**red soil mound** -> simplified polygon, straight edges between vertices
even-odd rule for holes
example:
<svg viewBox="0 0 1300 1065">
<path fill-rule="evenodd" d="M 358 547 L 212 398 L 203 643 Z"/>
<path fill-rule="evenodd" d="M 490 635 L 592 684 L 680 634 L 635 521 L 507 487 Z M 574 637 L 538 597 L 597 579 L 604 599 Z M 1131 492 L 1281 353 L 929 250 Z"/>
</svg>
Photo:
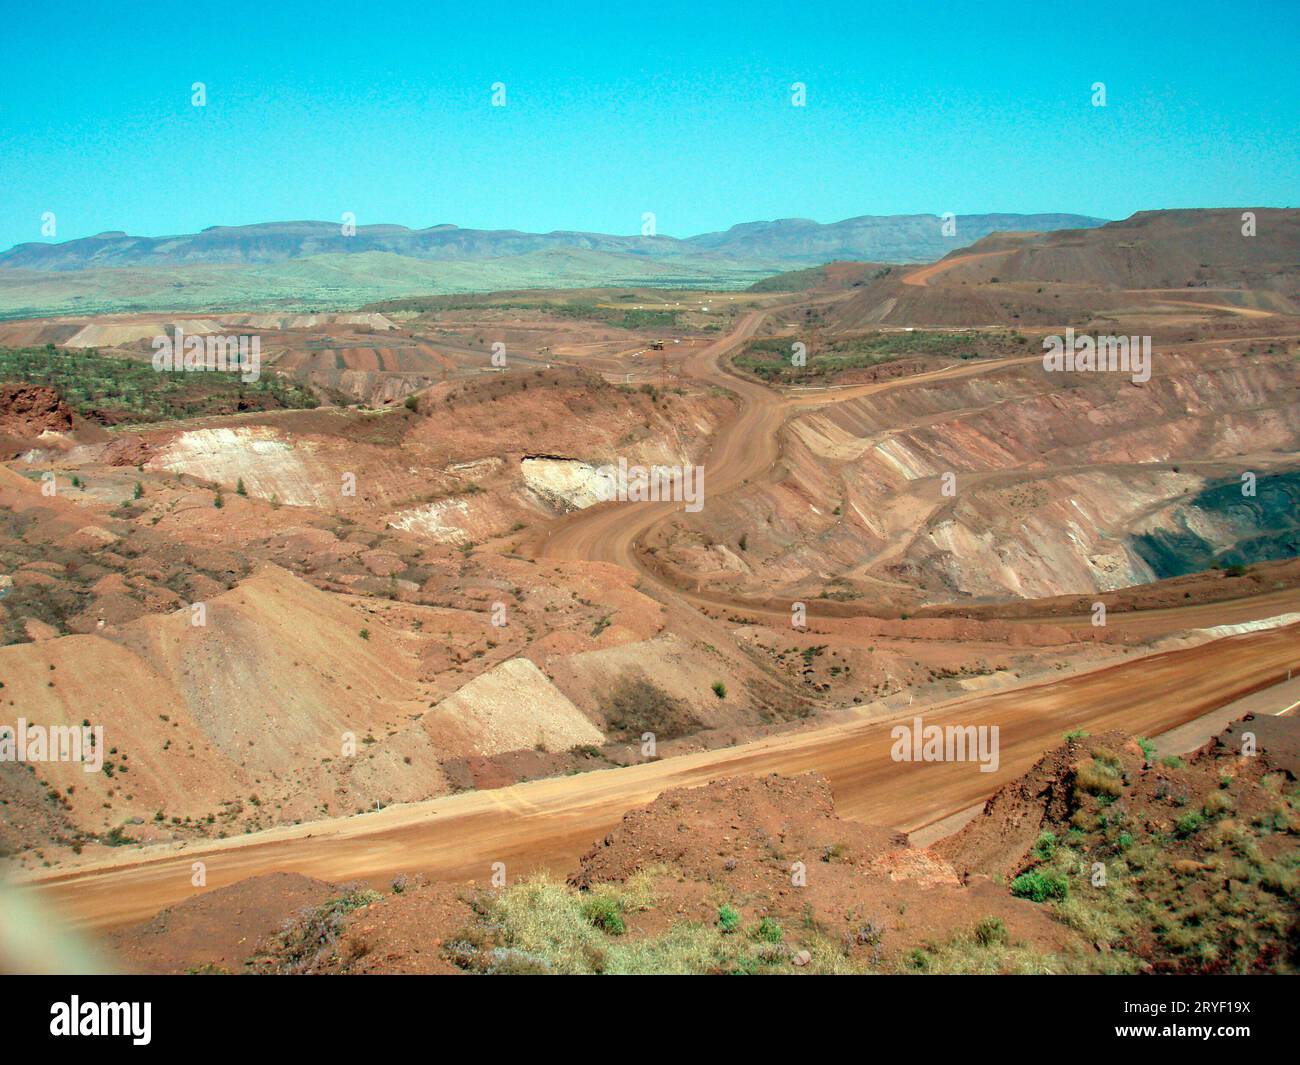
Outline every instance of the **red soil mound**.
<svg viewBox="0 0 1300 1065">
<path fill-rule="evenodd" d="M 243 964 L 261 941 L 275 933 L 297 913 L 319 905 L 339 890 L 332 885 L 294 873 L 277 873 L 247 879 L 224 888 L 198 893 L 193 899 L 161 911 L 152 920 L 112 935 L 111 944 L 124 969 L 146 973 L 179 974 L 196 972 L 235 973 L 243 971 Z"/>
<path fill-rule="evenodd" d="M 68 431 L 73 427 L 73 412 L 52 386 L 7 383 L 0 386 L 0 432 L 11 435 L 37 435 L 45 430 Z"/>
</svg>

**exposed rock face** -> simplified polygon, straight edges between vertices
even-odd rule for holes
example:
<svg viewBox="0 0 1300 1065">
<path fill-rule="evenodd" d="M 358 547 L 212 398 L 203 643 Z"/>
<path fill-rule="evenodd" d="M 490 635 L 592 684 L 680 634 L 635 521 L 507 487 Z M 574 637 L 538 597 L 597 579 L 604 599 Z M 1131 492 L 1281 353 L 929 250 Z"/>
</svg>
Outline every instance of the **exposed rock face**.
<svg viewBox="0 0 1300 1065">
<path fill-rule="evenodd" d="M 1082 591 L 1106 592 L 1221 564 L 1247 564 L 1291 554 L 1295 474 L 1275 473 L 1261 453 L 1287 455 L 1300 444 L 1300 364 L 1283 352 L 1244 355 L 1232 348 L 1157 348 L 1153 378 L 1139 388 L 1123 375 L 1047 373 L 1037 361 L 1011 362 L 946 380 L 903 380 L 867 394 L 796 414 L 786 425 L 782 475 L 776 482 L 724 495 L 697 522 L 682 521 L 658 554 L 699 577 L 770 596 L 775 578 L 794 599 L 820 593 L 835 583 L 851 597 L 893 595 L 905 586 L 928 601 L 1043 597 Z M 719 566 L 711 544 L 737 542 L 744 535 L 743 570 Z M 1257 473 L 1258 495 L 1242 502 L 1241 472 Z"/>
<path fill-rule="evenodd" d="M 7 383 L 0 386 L 0 434 L 12 436 L 37 436 L 44 431 L 67 432 L 73 427 L 73 412 L 52 386 Z"/>
<path fill-rule="evenodd" d="M 274 494 L 283 503 L 296 506 L 327 505 L 330 501 L 321 483 L 323 477 L 310 468 L 311 449 L 294 447 L 278 433 L 265 427 L 206 428 L 180 433 L 160 449 L 153 461 L 159 468 L 225 484 L 247 479 L 250 491 L 268 498 Z"/>
<path fill-rule="evenodd" d="M 525 456 L 521 463 L 521 470 L 525 485 L 548 504 L 561 510 L 584 509 L 607 498 L 607 481 L 598 468 L 587 463 L 576 460 L 538 456 Z"/>
</svg>

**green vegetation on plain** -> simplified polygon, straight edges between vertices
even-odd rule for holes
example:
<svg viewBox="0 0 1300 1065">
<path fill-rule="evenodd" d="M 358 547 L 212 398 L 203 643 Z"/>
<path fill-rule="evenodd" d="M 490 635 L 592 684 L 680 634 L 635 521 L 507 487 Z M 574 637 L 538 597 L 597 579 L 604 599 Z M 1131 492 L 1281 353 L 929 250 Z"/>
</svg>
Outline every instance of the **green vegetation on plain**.
<svg viewBox="0 0 1300 1065">
<path fill-rule="evenodd" d="M 797 366 L 793 364 L 794 343 L 808 341 L 798 336 L 760 338 L 752 341 L 733 360 L 737 368 L 771 383 L 823 382 L 847 370 L 867 369 L 906 357 L 926 355 L 967 360 L 1023 352 L 1028 339 L 1016 332 L 944 331 L 877 331 L 853 336 L 833 337 L 808 350 L 806 365 Z"/>
<path fill-rule="evenodd" d="M 105 425 L 145 423 L 214 414 L 262 410 L 315 407 L 319 403 L 308 390 L 264 372 L 256 382 L 243 382 L 237 372 L 157 372 L 149 361 L 100 355 L 95 349 L 72 351 L 48 345 L 42 347 L 0 348 L 0 381 L 51 385 L 79 416 Z"/>
<path fill-rule="evenodd" d="M 418 313 L 433 313 L 469 310 L 531 311 L 549 314 L 562 318 L 593 321 L 625 329 L 668 328 L 676 326 L 684 312 L 682 308 L 632 308 L 607 306 L 590 299 L 557 300 L 546 298 L 530 298 L 511 295 L 505 298 L 488 294 L 483 296 L 459 295 L 416 297 L 385 301 L 368 306 L 367 310 L 383 313 L 411 312 Z M 613 296 L 618 299 L 639 297 Z"/>
<path fill-rule="evenodd" d="M 560 256 L 548 251 L 496 258 L 429 261 L 380 251 L 324 254 L 269 263 L 231 264 L 201 263 L 150 267 L 6 271 L 0 278 L 0 319 L 66 314 L 81 316 L 111 313 L 248 311 L 263 309 L 285 312 L 351 311 L 381 301 L 424 300 L 427 293 L 460 294 L 520 294 L 527 290 L 592 289 L 636 287 L 670 291 L 740 289 L 770 272 L 759 264 L 689 256 L 672 262 L 635 255 L 569 249 Z"/>
<path fill-rule="evenodd" d="M 488 974 L 716 974 L 749 975 L 795 971 L 794 956 L 798 948 L 788 945 L 780 925 L 766 917 L 746 928 L 739 910 L 729 904 L 720 905 L 715 923 L 679 920 L 655 935 L 632 937 L 627 926 L 628 917 L 654 909 L 658 901 L 653 888 L 654 880 L 669 870 L 653 866 L 633 876 L 626 883 L 601 885 L 585 893 L 541 874 L 509 887 L 496 896 L 481 896 L 475 906 L 478 917 L 445 942 L 442 955 L 463 970 Z M 798 945 L 809 953 L 805 972 L 846 973 L 855 970 L 836 944 L 817 930 L 805 930 L 798 937 Z"/>
</svg>

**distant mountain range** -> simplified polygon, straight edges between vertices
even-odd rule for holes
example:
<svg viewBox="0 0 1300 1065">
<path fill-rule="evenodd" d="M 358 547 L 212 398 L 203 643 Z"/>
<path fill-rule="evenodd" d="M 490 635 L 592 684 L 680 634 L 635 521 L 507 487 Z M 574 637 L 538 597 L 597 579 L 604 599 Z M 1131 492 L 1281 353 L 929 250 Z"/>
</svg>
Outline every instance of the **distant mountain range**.
<svg viewBox="0 0 1300 1065">
<path fill-rule="evenodd" d="M 442 225 L 416 230 L 397 225 L 361 225 L 346 237 L 339 223 L 314 221 L 274 222 L 243 226 L 215 226 L 194 234 L 147 237 L 114 232 L 58 243 L 24 243 L 0 254 L 0 269 L 68 271 L 122 267 L 148 268 L 205 265 L 265 265 L 317 256 L 381 252 L 421 261 L 469 262 L 530 254 L 564 248 L 700 266 L 712 262 L 746 267 L 784 269 L 846 259 L 907 263 L 931 261 L 997 231 L 1039 231 L 1091 228 L 1106 220 L 1071 214 L 983 214 L 956 216 L 956 232 L 945 236 L 942 219 L 934 215 L 862 216 L 828 224 L 797 218 L 739 224 L 723 231 L 681 239 L 665 236 L 626 236 L 570 231 L 531 233 L 512 230 L 481 230 Z"/>
<path fill-rule="evenodd" d="M 953 232 L 937 215 L 864 216 L 826 225 L 802 218 L 747 223 L 685 239 L 561 231 L 546 233 L 469 229 L 444 224 L 416 231 L 399 225 L 362 225 L 346 237 L 339 222 L 303 221 L 213 227 L 198 233 L 149 238 L 114 231 L 59 243 L 24 243 L 0 254 L 0 319 L 133 312 L 255 309 L 346 310 L 379 300 L 418 296 L 545 288 L 651 287 L 685 289 L 740 288 L 773 275 L 841 260 L 901 263 L 931 262 L 993 233 L 1092 228 L 1103 220 L 1075 215 L 986 214 L 957 216 Z"/>
</svg>

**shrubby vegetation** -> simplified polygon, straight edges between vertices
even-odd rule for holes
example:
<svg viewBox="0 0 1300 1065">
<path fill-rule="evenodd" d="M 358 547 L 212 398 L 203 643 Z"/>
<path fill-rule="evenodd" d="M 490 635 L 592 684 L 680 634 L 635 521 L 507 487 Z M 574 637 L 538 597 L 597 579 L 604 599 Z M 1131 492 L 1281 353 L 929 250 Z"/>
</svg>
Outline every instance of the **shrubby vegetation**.
<svg viewBox="0 0 1300 1065">
<path fill-rule="evenodd" d="M 94 349 L 71 351 L 48 345 L 42 347 L 0 348 L 0 380 L 52 385 L 68 405 L 83 418 L 103 424 L 143 423 L 236 411 L 316 407 L 319 402 L 305 389 L 265 371 L 257 381 L 245 384 L 236 372 L 156 372 L 148 360 L 103 356 Z"/>
<path fill-rule="evenodd" d="M 482 896 L 476 905 L 477 919 L 449 938 L 442 951 L 455 965 L 473 972 L 493 974 L 720 974 L 745 975 L 793 971 L 794 949 L 785 943 L 781 926 L 766 917 L 745 928 L 740 912 L 728 903 L 720 906 L 715 924 L 679 920 L 660 933 L 638 938 L 627 935 L 627 917 L 655 908 L 654 879 L 671 871 L 651 866 L 623 884 L 603 885 L 584 893 L 539 874 L 494 896 Z M 806 971 L 828 973 L 854 971 L 835 944 L 815 930 L 803 930 L 799 943 L 808 953 Z"/>
<path fill-rule="evenodd" d="M 369 309 L 381 312 L 403 312 L 432 313 L 462 310 L 528 310 L 551 314 L 563 318 L 589 320 L 627 329 L 675 327 L 684 312 L 679 308 L 624 308 L 604 306 L 591 300 L 567 300 L 512 298 L 504 299 L 492 296 L 450 295 L 398 299 L 372 304 Z"/>
<path fill-rule="evenodd" d="M 911 331 L 878 331 L 853 336 L 829 338 L 815 350 L 808 350 L 806 366 L 792 366 L 792 345 L 800 336 L 759 338 L 753 341 L 734 360 L 735 367 L 770 382 L 788 383 L 824 380 L 847 370 L 866 369 L 910 356 L 928 355 L 962 359 L 975 359 L 1020 352 L 1027 340 L 1019 333 L 988 333 L 970 330 L 952 332 L 915 330 Z"/>
</svg>

